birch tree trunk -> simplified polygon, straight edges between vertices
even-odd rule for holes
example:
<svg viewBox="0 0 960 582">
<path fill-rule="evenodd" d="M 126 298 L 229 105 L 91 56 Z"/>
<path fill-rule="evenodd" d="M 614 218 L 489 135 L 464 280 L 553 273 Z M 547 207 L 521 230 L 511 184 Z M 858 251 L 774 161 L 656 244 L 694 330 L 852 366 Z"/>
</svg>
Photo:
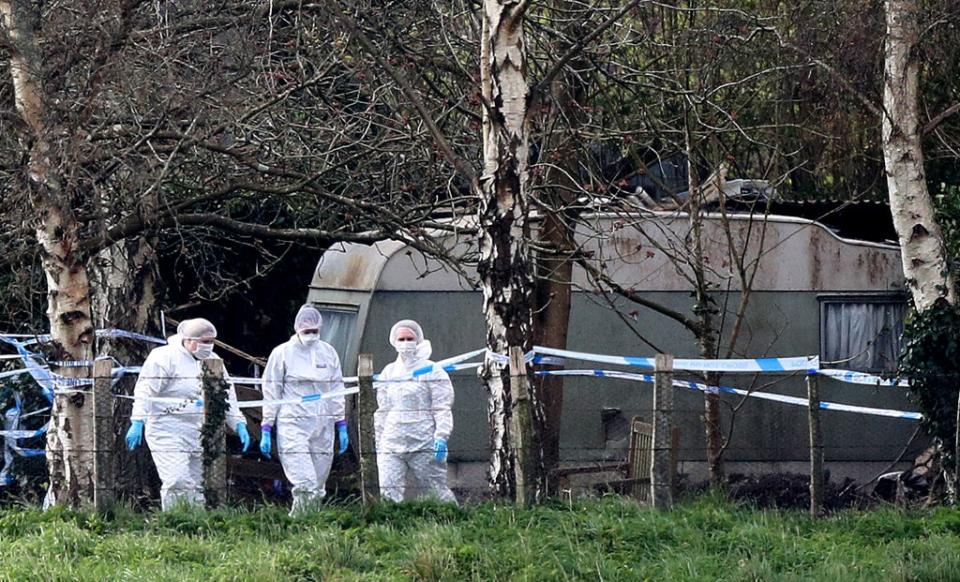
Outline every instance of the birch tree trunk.
<svg viewBox="0 0 960 582">
<path fill-rule="evenodd" d="M 920 27 L 918 21 L 920 10 L 915 0 L 887 0 L 885 4 L 886 13 L 885 62 L 882 131 L 883 152 L 892 214 L 899 241 L 905 279 L 917 311 L 923 313 L 942 303 L 956 306 L 956 280 L 949 268 L 942 232 L 936 219 L 933 203 L 926 183 L 919 117 L 919 66 L 916 53 Z M 958 496 L 958 474 L 949 463 L 941 463 L 948 504 L 956 504 Z M 948 458 L 949 444 L 936 438 L 938 454 L 945 462 Z"/>
<path fill-rule="evenodd" d="M 35 3 L 24 0 L 0 1 L 0 13 L 10 45 L 10 67 L 17 109 L 26 127 L 24 142 L 30 144 L 23 187 L 29 190 L 36 218 L 36 233 L 48 290 L 48 317 L 54 350 L 51 355 L 53 360 L 91 360 L 94 337 L 90 307 L 90 289 L 85 261 L 78 255 L 78 225 L 70 205 L 70 197 L 59 177 L 63 156 L 55 127 L 48 121 L 42 73 L 42 61 L 35 32 L 38 28 L 39 8 Z M 68 504 L 76 506 L 93 501 L 94 482 L 92 473 L 94 441 L 92 419 L 83 394 L 55 396 L 47 442 L 47 458 L 50 481 L 46 504 Z M 68 377 L 85 373 L 85 368 L 68 367 L 54 371 Z"/>
<path fill-rule="evenodd" d="M 531 305 L 533 285 L 528 245 L 528 125 L 527 110 L 529 90 L 526 80 L 526 61 L 523 33 L 523 17 L 528 4 L 524 1 L 485 0 L 483 4 L 483 23 L 480 60 L 482 92 L 485 105 L 483 121 L 483 155 L 484 169 L 480 187 L 479 219 L 481 227 L 480 256 L 478 269 L 482 283 L 488 348 L 503 355 L 513 346 L 529 350 L 532 334 L 532 316 Z M 491 432 L 490 485 L 497 494 L 513 496 L 515 488 L 508 430 L 511 405 L 509 371 L 504 363 L 496 363 L 488 361 L 481 374 L 489 391 L 488 415 Z M 541 451 L 527 452 L 541 458 Z"/>
<path fill-rule="evenodd" d="M 933 203 L 926 182 L 919 120 L 918 101 L 919 86 L 918 79 L 919 66 L 915 52 L 919 36 L 918 16 L 919 8 L 914 0 L 886 0 L 885 78 L 883 101 L 882 140 L 890 203 L 900 246 L 904 274 L 917 310 L 924 311 L 940 300 L 956 305 L 955 279 L 949 271 L 942 233 L 935 216 Z"/>
<path fill-rule="evenodd" d="M 97 326 L 101 328 L 111 327 L 149 333 L 157 318 L 157 284 L 156 259 L 153 241 L 147 237 L 139 237 L 129 240 L 119 241 L 99 253 L 90 268 L 93 281 L 93 313 Z M 129 424 L 132 400 L 116 398 L 113 405 L 114 459 L 115 490 L 121 495 L 135 499 L 142 497 L 152 498 L 159 493 L 159 479 L 147 448 L 139 447 L 132 452 L 127 451 L 124 435 Z M 143 361 L 153 345 L 121 338 L 102 338 L 98 343 L 98 356 L 112 356 L 123 364 L 132 365 Z M 135 377 L 126 375 L 117 384 L 118 392 L 132 394 Z M 145 204 L 146 209 L 156 207 Z"/>
</svg>

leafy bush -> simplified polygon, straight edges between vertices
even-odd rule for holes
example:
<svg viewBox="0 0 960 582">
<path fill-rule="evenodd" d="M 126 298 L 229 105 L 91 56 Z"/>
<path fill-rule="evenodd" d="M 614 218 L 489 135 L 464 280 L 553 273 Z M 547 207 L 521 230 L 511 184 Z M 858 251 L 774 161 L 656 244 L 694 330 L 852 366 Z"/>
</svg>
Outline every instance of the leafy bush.
<svg viewBox="0 0 960 582">
<path fill-rule="evenodd" d="M 913 313 L 906 323 L 904 333 L 904 351 L 900 369 L 911 380 L 911 392 L 924 417 L 922 424 L 928 433 L 939 441 L 948 462 L 952 462 L 955 452 L 956 421 L 958 396 L 960 392 L 960 309 L 944 302 L 921 313 Z"/>
</svg>

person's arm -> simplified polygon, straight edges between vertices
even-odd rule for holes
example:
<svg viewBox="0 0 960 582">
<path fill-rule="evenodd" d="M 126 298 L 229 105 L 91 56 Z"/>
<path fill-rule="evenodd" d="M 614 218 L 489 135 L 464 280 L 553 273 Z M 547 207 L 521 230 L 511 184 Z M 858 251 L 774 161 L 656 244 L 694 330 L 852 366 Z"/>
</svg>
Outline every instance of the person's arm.
<svg viewBox="0 0 960 582">
<path fill-rule="evenodd" d="M 238 402 L 235 387 L 228 372 L 224 368 L 224 379 L 228 384 L 227 394 L 228 402 L 228 409 L 226 417 L 227 425 L 230 429 L 236 432 L 236 428 L 239 423 L 246 424 L 246 420 L 238 406 Z"/>
<path fill-rule="evenodd" d="M 272 351 L 268 359 L 267 365 L 264 371 L 262 392 L 264 400 L 268 401 L 281 399 L 283 395 L 283 387 L 285 372 L 282 347 L 278 347 Z M 262 408 L 263 414 L 261 426 L 272 426 L 276 421 L 279 409 L 279 405 L 267 403 Z"/>
<path fill-rule="evenodd" d="M 452 410 L 454 399 L 454 390 L 448 374 L 444 371 L 439 370 L 429 375 L 429 383 L 431 391 L 431 403 L 435 426 L 434 439 L 448 440 L 453 428 L 453 417 Z"/>
<path fill-rule="evenodd" d="M 381 383 L 379 388 L 376 388 L 377 408 L 374 414 L 375 439 L 379 442 L 386 419 L 386 416 L 390 410 L 389 385 L 385 383 Z M 388 364 L 379 375 L 380 379 L 384 380 L 389 378 L 392 365 Z"/>
<path fill-rule="evenodd" d="M 331 348 L 332 355 L 330 364 L 332 367 L 329 382 L 322 392 L 337 392 L 345 390 L 339 357 L 334 349 Z M 345 395 L 330 397 L 329 409 L 333 419 L 335 422 L 345 421 Z"/>
<path fill-rule="evenodd" d="M 164 386 L 168 380 L 169 374 L 167 370 L 160 361 L 161 359 L 155 350 L 149 354 L 141 368 L 134 390 L 134 401 L 130 420 L 146 423 L 151 406 L 147 398 L 160 396 Z"/>
</svg>

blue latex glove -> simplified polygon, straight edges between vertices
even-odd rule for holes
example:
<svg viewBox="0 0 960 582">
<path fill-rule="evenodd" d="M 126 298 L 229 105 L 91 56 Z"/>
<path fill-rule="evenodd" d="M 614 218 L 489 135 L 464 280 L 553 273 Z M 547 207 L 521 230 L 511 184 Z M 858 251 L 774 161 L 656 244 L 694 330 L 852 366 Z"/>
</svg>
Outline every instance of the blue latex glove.
<svg viewBox="0 0 960 582">
<path fill-rule="evenodd" d="M 144 421 L 140 420 L 137 420 L 132 422 L 130 427 L 127 432 L 126 437 L 126 442 L 129 450 L 133 450 L 141 444 L 143 439 Z"/>
<path fill-rule="evenodd" d="M 340 420 L 335 425 L 337 432 L 339 445 L 338 452 L 341 455 L 346 452 L 349 445 L 348 427 L 346 420 Z"/>
<path fill-rule="evenodd" d="M 268 424 L 261 427 L 260 451 L 265 457 L 269 459 L 271 458 L 272 437 L 272 426 Z"/>
<path fill-rule="evenodd" d="M 447 457 L 448 449 L 447 440 L 438 437 L 435 441 L 435 458 L 438 462 L 442 462 L 446 461 Z"/>
<path fill-rule="evenodd" d="M 238 422 L 236 426 L 236 432 L 240 439 L 243 446 L 242 452 L 247 452 L 250 447 L 251 442 L 251 438 L 246 426 L 246 424 L 242 422 Z"/>
</svg>

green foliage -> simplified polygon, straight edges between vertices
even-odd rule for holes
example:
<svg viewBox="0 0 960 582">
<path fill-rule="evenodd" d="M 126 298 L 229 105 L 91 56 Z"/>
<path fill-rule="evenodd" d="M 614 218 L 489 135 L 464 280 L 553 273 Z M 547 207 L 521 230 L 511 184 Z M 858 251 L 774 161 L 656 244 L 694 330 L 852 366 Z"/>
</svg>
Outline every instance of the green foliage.
<svg viewBox="0 0 960 582">
<path fill-rule="evenodd" d="M 942 230 L 946 246 L 947 256 L 953 259 L 952 269 L 956 272 L 960 271 L 960 264 L 956 264 L 960 257 L 960 186 L 940 182 L 939 186 L 931 186 L 931 191 L 935 194 L 934 198 L 937 212 L 937 221 Z"/>
<path fill-rule="evenodd" d="M 923 424 L 928 433 L 941 441 L 948 460 L 954 457 L 958 392 L 960 376 L 960 310 L 956 307 L 943 303 L 921 313 L 914 313 L 906 323 L 904 331 L 904 351 L 900 369 L 911 381 L 911 391 L 924 417 Z"/>
<path fill-rule="evenodd" d="M 208 468 L 213 462 L 215 458 L 221 456 L 225 453 L 223 441 L 223 428 L 229 406 L 227 401 L 228 385 L 224 379 L 210 375 L 204 368 L 203 377 L 203 396 L 205 411 L 204 423 L 201 429 L 201 441 L 204 452 L 203 461 L 204 468 Z"/>
<path fill-rule="evenodd" d="M 205 412 L 204 420 L 200 433 L 203 452 L 202 460 L 205 473 L 217 459 L 222 459 L 226 453 L 225 444 L 224 426 L 229 406 L 227 398 L 229 385 L 222 377 L 213 376 L 204 366 L 203 371 L 203 397 Z M 215 488 L 209 489 L 205 487 L 205 498 L 214 505 L 223 502 Z"/>
<path fill-rule="evenodd" d="M 671 513 L 652 510 L 619 498 L 549 504 L 529 509 L 493 504 L 457 508 L 432 504 L 381 505 L 369 511 L 355 505 L 329 506 L 298 518 L 288 518 L 282 508 L 268 507 L 253 511 L 230 509 L 208 512 L 189 507 L 162 514 L 139 515 L 121 507 L 105 517 L 60 508 L 45 512 L 34 509 L 0 511 L 0 535 L 5 546 L 0 554 L 0 579 L 33 580 L 500 580 L 782 580 L 951 579 L 960 568 L 960 514 L 947 508 L 915 513 L 886 508 L 870 512 L 852 511 L 813 521 L 805 513 L 755 510 L 710 496 L 677 506 Z"/>
</svg>

